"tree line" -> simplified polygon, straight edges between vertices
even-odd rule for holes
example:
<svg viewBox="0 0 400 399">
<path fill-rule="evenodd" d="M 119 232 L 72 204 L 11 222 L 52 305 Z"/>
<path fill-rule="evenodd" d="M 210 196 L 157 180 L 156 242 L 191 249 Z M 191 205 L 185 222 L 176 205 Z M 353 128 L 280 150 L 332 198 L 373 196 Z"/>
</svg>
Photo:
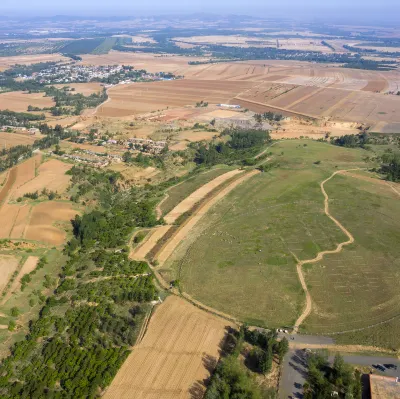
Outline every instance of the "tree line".
<svg viewBox="0 0 400 399">
<path fill-rule="evenodd" d="M 157 298 L 158 294 L 153 282 L 153 278 L 146 263 L 129 261 L 126 243 L 129 235 L 136 226 L 148 227 L 157 223 L 152 197 L 154 191 L 135 188 L 128 191 L 121 191 L 117 176 L 88 167 L 80 168 L 75 166 L 71 176 L 77 183 L 90 182 L 94 194 L 89 195 L 98 203 L 96 209 L 75 219 L 73 223 L 74 236 L 65 247 L 66 260 L 53 293 L 47 297 L 38 289 L 38 296 L 42 305 L 38 318 L 30 322 L 26 337 L 12 346 L 10 355 L 2 360 L 0 367 L 0 397 L 5 398 L 96 398 L 111 381 L 129 353 L 129 347 L 134 343 L 145 313 L 147 303 Z"/>
</svg>

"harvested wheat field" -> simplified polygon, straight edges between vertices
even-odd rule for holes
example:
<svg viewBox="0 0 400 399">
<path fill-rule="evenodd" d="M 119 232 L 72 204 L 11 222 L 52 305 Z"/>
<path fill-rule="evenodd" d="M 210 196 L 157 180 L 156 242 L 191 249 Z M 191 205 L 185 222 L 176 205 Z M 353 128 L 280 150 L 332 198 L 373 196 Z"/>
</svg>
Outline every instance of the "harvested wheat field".
<svg viewBox="0 0 400 399">
<path fill-rule="evenodd" d="M 0 71 L 7 69 L 14 65 L 18 64 L 29 65 L 42 62 L 62 62 L 69 61 L 70 59 L 59 54 L 40 54 L 36 55 L 30 55 L 3 57 L 0 58 Z"/>
<path fill-rule="evenodd" d="M 20 187 L 30 180 L 35 178 L 36 168 L 40 166 L 41 160 L 41 155 L 37 155 L 19 164 L 15 167 L 16 171 L 16 177 L 15 182 L 12 188 L 14 190 Z"/>
<path fill-rule="evenodd" d="M 166 223 L 171 224 L 175 222 L 181 215 L 188 211 L 197 203 L 206 197 L 211 191 L 219 186 L 228 180 L 241 172 L 239 169 L 235 169 L 219 176 L 214 179 L 208 183 L 201 187 L 191 194 L 181 202 L 164 217 Z"/>
<path fill-rule="evenodd" d="M 51 245 L 60 245 L 64 243 L 66 235 L 66 233 L 53 225 L 57 222 L 64 222 L 72 220 L 78 212 L 73 209 L 71 203 L 52 201 L 47 202 L 42 202 L 33 208 L 29 224 L 26 231 L 25 238 L 31 240 L 42 241 Z"/>
<path fill-rule="evenodd" d="M 147 332 L 143 339 L 133 350 L 117 374 L 104 396 L 107 399 L 186 399 L 192 397 L 201 397 L 205 389 L 203 381 L 210 376 L 210 372 L 215 366 L 219 358 L 222 344 L 227 331 L 230 326 L 228 322 L 205 312 L 175 296 L 170 296 L 156 310 L 149 324 Z"/>
<path fill-rule="evenodd" d="M 101 92 L 103 88 L 102 84 L 101 84 L 97 82 L 90 82 L 88 83 L 83 83 L 63 84 L 53 85 L 57 88 L 69 87 L 70 89 L 74 89 L 74 92 L 82 94 L 86 96 L 97 93 Z"/>
<path fill-rule="evenodd" d="M 37 171 L 38 175 L 13 191 L 12 197 L 15 199 L 22 196 L 27 193 L 38 191 L 40 192 L 45 188 L 50 191 L 54 191 L 60 194 L 68 187 L 71 177 L 65 173 L 72 167 L 72 165 L 58 160 L 52 159 L 40 165 Z"/>
<path fill-rule="evenodd" d="M 253 84 L 248 82 L 220 81 L 174 80 L 176 81 L 170 81 L 143 83 L 132 84 L 113 87 L 108 92 L 110 101 L 100 106 L 96 113 L 97 116 L 114 117 L 122 117 L 151 111 L 164 109 L 168 107 L 181 107 L 187 105 L 192 105 L 201 100 L 211 103 L 223 103 L 227 102 L 242 91 L 251 88 Z"/>
<path fill-rule="evenodd" d="M 28 106 L 30 105 L 41 108 L 50 107 L 54 106 L 55 104 L 51 97 L 45 97 L 43 93 L 30 93 L 19 91 L 14 91 L 0 94 L 0 110 L 9 110 L 17 112 L 27 112 Z"/>
<path fill-rule="evenodd" d="M 35 140 L 43 136 L 41 135 L 32 135 L 20 133 L 14 133 L 0 132 L 0 144 L 1 148 L 9 148 L 14 147 L 18 145 L 32 145 Z"/>
<path fill-rule="evenodd" d="M 2 292 L 6 286 L 8 282 L 15 270 L 17 270 L 19 262 L 19 259 L 16 257 L 8 255 L 0 255 L 0 292 Z"/>
</svg>

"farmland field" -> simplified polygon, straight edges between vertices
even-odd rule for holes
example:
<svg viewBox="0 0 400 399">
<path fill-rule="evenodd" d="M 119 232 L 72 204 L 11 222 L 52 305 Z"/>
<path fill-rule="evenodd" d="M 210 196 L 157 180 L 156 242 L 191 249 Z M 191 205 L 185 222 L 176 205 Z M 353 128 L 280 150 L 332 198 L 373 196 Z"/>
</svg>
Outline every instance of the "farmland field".
<svg viewBox="0 0 400 399">
<path fill-rule="evenodd" d="M 270 149 L 281 164 L 281 168 L 254 176 L 239 186 L 213 207 L 179 246 L 160 271 L 167 281 L 178 277 L 182 283 L 183 290 L 207 305 L 252 323 L 273 326 L 292 325 L 303 308 L 304 295 L 297 276 L 295 255 L 299 260 L 312 258 L 321 250 L 332 249 L 346 238 L 342 232 L 323 212 L 323 197 L 318 184 L 332 173 L 335 167 L 340 168 L 363 166 L 362 151 L 335 147 L 328 144 L 296 140 L 279 143 Z M 316 160 L 322 161 L 319 166 L 313 165 Z"/>
<path fill-rule="evenodd" d="M 2 148 L 6 147 L 7 148 L 16 147 L 14 146 L 21 145 L 32 145 L 34 141 L 40 137 L 42 136 L 24 134 L 14 133 L 0 132 L 0 144 Z"/>
<path fill-rule="evenodd" d="M 134 399 L 155 398 L 164 399 L 196 397 L 201 397 L 205 389 L 204 382 L 208 377 L 218 361 L 222 343 L 229 323 L 213 316 L 174 296 L 170 296 L 156 310 L 150 321 L 148 330 L 142 341 L 135 346 L 104 395 L 104 399 Z"/>
<path fill-rule="evenodd" d="M 72 165 L 58 160 L 52 159 L 40 165 L 37 171 L 38 175 L 24 184 L 18 187 L 13 193 L 12 197 L 15 199 L 22 196 L 27 193 L 31 193 L 37 191 L 41 192 L 44 188 L 50 191 L 54 191 L 60 194 L 66 189 L 70 181 L 70 176 L 65 174 L 72 166 Z"/>
<path fill-rule="evenodd" d="M 48 202 L 43 202 L 37 205 L 33 208 L 31 217 L 26 231 L 25 238 L 31 240 L 42 241 L 51 245 L 62 245 L 65 241 L 66 233 L 58 227 L 54 226 L 54 222 L 68 222 L 75 217 L 78 212 L 73 209 L 71 203 L 65 202 L 50 201 Z"/>
<path fill-rule="evenodd" d="M 27 112 L 28 106 L 31 105 L 35 107 L 44 108 L 48 108 L 54 106 L 55 104 L 51 97 L 45 97 L 43 93 L 30 93 L 18 91 L 14 91 L 0 94 L 0 110 L 8 110 L 16 112 Z"/>
<path fill-rule="evenodd" d="M 175 206 L 197 189 L 220 175 L 227 172 L 229 169 L 229 167 L 221 166 L 194 176 L 177 185 L 172 187 L 167 191 L 167 195 L 165 199 L 160 203 L 160 209 L 164 215 L 171 211 Z"/>
<path fill-rule="evenodd" d="M 171 81 L 144 83 L 139 83 L 119 86 L 112 88 L 108 91 L 110 101 L 99 107 L 95 115 L 106 117 L 122 117 L 166 108 L 176 106 L 193 105 L 200 100 L 216 103 L 227 102 L 241 91 L 249 88 L 253 85 L 246 82 L 211 81 L 179 80 Z"/>
</svg>

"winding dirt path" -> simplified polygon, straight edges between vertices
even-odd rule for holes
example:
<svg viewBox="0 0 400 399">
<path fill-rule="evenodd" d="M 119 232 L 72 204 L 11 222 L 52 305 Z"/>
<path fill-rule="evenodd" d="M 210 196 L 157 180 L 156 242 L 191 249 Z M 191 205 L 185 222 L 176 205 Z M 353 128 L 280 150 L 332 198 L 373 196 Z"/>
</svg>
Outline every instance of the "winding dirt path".
<svg viewBox="0 0 400 399">
<path fill-rule="evenodd" d="M 303 289 L 306 295 L 306 306 L 302 313 L 299 317 L 296 322 L 293 330 L 293 334 L 296 334 L 298 331 L 300 326 L 308 316 L 312 309 L 312 299 L 306 284 L 303 272 L 301 267 L 305 264 L 315 263 L 323 259 L 324 256 L 330 254 L 335 254 L 341 252 L 344 246 L 348 245 L 354 242 L 354 238 L 350 232 L 335 218 L 330 214 L 329 207 L 329 197 L 325 190 L 324 185 L 336 175 L 349 171 L 347 170 L 340 170 L 335 172 L 331 176 L 320 183 L 320 187 L 322 192 L 324 196 L 324 211 L 327 216 L 341 229 L 343 233 L 347 235 L 348 240 L 340 243 L 334 250 L 328 250 L 319 252 L 315 258 L 301 261 L 296 258 L 298 262 L 296 266 L 297 271 L 300 282 Z M 349 169 L 352 170 L 358 170 L 356 169 Z"/>
</svg>

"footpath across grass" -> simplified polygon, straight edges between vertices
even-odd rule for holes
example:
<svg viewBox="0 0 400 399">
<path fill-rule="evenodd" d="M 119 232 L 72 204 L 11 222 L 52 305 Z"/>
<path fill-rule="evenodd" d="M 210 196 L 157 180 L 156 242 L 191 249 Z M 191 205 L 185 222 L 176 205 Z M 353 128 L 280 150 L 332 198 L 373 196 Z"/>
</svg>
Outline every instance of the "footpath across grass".
<svg viewBox="0 0 400 399">
<path fill-rule="evenodd" d="M 400 246 L 400 199 L 387 184 L 381 181 L 355 177 L 357 173 L 352 176 L 337 175 L 325 186 L 330 199 L 330 207 L 332 215 L 341 221 L 344 226 L 354 235 L 355 243 L 345 248 L 340 254 L 330 255 L 317 264 L 306 266 L 306 277 L 313 300 L 313 311 L 304 326 L 305 330 L 312 333 L 339 332 L 369 327 L 389 320 L 400 315 Z M 398 329 L 390 331 L 400 324 L 394 320 L 361 332 L 357 331 L 350 332 L 344 336 L 338 335 L 339 342 L 369 344 L 385 347 L 400 343 Z"/>
</svg>

